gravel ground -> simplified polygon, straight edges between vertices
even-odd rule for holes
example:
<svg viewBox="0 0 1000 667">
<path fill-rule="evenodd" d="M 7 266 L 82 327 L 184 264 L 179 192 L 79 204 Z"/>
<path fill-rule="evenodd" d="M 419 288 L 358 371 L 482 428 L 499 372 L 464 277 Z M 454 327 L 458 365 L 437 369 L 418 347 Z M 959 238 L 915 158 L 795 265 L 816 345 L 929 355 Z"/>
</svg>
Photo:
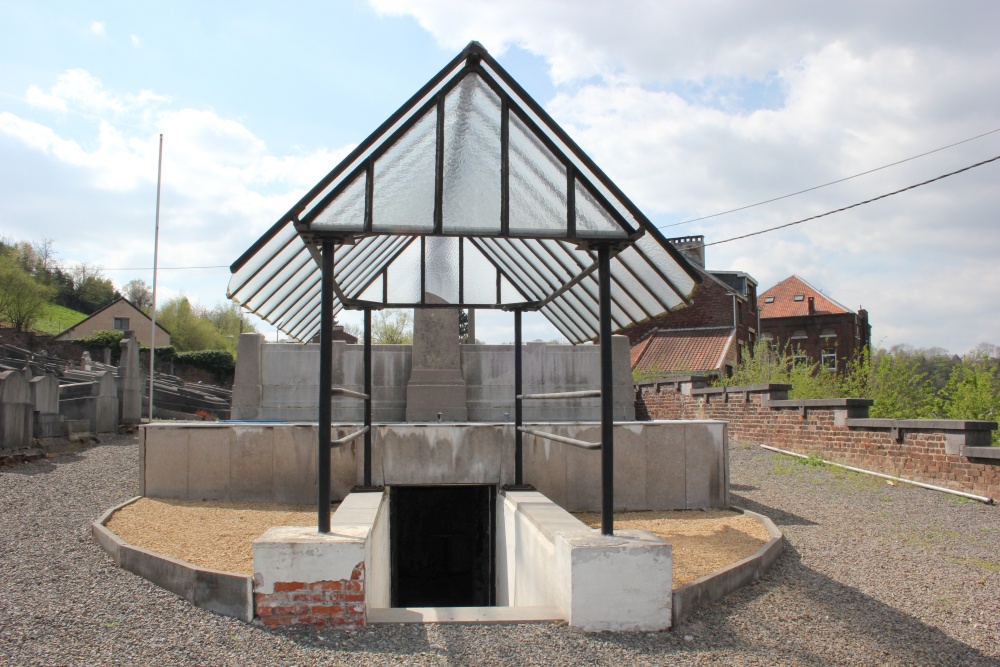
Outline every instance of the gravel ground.
<svg viewBox="0 0 1000 667">
<path fill-rule="evenodd" d="M 886 485 L 883 480 L 800 464 L 757 448 L 733 445 L 731 463 L 734 502 L 772 517 L 788 538 L 785 552 L 765 579 L 699 611 L 682 628 L 660 633 L 584 633 L 553 625 L 450 626 L 377 626 L 358 631 L 270 631 L 202 611 L 112 564 L 90 538 L 89 523 L 108 508 L 136 494 L 137 455 L 133 436 L 122 436 L 76 454 L 0 470 L 0 664 L 9 665 L 759 665 L 1000 665 L 1000 509 L 913 487 Z"/>
</svg>

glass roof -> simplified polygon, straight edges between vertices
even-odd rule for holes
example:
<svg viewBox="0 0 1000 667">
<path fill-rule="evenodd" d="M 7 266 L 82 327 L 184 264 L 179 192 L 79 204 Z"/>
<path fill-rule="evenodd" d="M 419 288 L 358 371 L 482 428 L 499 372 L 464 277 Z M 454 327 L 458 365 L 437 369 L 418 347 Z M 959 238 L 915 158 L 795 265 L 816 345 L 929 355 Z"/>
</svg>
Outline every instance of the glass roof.
<svg viewBox="0 0 1000 667">
<path fill-rule="evenodd" d="M 309 340 L 320 328 L 320 243 L 334 241 L 334 317 L 345 308 L 469 307 L 538 310 L 572 343 L 588 342 L 599 335 L 597 245 L 611 246 L 612 327 L 620 328 L 686 305 L 700 277 L 682 256 L 570 138 L 479 44 L 474 41 L 323 179 L 232 265 L 228 296 L 297 340 Z"/>
</svg>

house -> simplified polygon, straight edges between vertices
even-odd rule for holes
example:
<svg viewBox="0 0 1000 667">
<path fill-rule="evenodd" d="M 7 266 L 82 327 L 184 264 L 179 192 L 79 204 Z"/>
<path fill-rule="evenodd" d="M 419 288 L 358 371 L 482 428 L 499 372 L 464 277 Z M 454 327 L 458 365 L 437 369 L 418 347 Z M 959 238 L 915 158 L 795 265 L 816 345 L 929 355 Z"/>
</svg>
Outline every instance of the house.
<svg viewBox="0 0 1000 667">
<path fill-rule="evenodd" d="M 862 308 L 855 312 L 834 300 L 796 275 L 792 275 L 761 294 L 760 318 L 762 339 L 767 339 L 773 349 L 788 350 L 797 362 L 819 362 L 823 368 L 833 371 L 845 368 L 847 362 L 857 358 L 863 349 L 870 347 L 871 333 L 867 311 Z"/>
<path fill-rule="evenodd" d="M 744 272 L 705 270 L 704 236 L 689 236 L 667 240 L 688 258 L 702 276 L 702 282 L 692 298 L 692 306 L 664 314 L 616 332 L 629 337 L 633 375 L 649 378 L 682 374 L 731 375 L 740 361 L 741 346 L 753 346 L 759 329 L 755 279 Z"/>
<path fill-rule="evenodd" d="M 55 336 L 54 340 L 61 341 L 81 339 L 101 330 L 133 331 L 141 345 L 150 346 L 152 319 L 124 297 L 120 297 L 113 302 L 97 311 L 82 321 Z M 155 343 L 157 347 L 169 346 L 171 337 L 169 332 L 157 323 L 156 330 Z"/>
</svg>

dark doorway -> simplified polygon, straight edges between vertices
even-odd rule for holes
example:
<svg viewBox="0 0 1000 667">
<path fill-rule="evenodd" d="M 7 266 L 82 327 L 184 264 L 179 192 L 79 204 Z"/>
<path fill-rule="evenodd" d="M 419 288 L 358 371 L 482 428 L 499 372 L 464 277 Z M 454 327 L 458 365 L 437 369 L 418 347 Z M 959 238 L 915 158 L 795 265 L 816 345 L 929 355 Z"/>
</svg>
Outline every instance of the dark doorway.
<svg viewBox="0 0 1000 667">
<path fill-rule="evenodd" d="M 491 606 L 495 604 L 494 563 L 494 523 L 496 488 L 491 486 L 393 486 L 390 490 L 390 536 L 393 607 L 434 607 Z"/>
</svg>

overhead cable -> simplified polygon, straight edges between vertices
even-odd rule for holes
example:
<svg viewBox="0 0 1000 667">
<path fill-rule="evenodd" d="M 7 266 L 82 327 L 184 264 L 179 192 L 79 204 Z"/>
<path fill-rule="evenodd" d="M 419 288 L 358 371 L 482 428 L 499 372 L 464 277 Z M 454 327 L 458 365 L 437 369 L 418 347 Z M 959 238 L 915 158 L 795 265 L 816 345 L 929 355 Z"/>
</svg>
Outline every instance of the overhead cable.
<svg viewBox="0 0 1000 667">
<path fill-rule="evenodd" d="M 705 247 L 729 242 L 754 236 L 785 228 L 841 212 L 867 204 L 904 192 L 944 179 L 995 161 L 1000 160 L 1000 155 L 992 158 L 940 176 L 888 193 L 860 202 L 821 214 L 781 225 L 718 241 L 705 244 Z"/>
<path fill-rule="evenodd" d="M 999 132 L 1000 128 L 993 130 L 941 147 L 907 158 L 856 174 L 802 190 L 781 196 L 713 214 L 670 224 L 659 226 L 660 229 L 677 226 L 720 216 L 744 210 L 765 204 L 770 203 L 843 182 L 916 159 Z"/>
</svg>

